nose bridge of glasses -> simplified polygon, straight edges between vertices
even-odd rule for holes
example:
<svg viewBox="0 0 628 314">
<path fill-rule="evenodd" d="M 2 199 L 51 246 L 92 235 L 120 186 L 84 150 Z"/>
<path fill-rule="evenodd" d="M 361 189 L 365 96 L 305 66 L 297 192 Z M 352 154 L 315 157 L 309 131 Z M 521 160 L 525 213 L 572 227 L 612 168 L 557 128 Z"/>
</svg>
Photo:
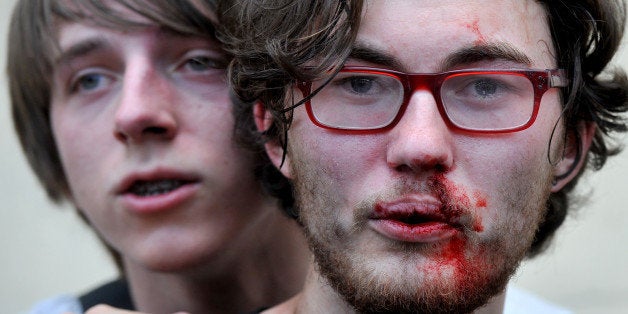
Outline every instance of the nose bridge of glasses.
<svg viewBox="0 0 628 314">
<path fill-rule="evenodd" d="M 446 113 L 443 107 L 440 92 L 440 87 L 443 81 L 443 74 L 439 73 L 420 73 L 418 74 L 407 74 L 401 79 L 405 81 L 406 88 L 405 103 L 400 110 L 398 121 L 403 116 L 411 105 L 412 99 L 419 93 L 424 94 L 417 98 L 424 102 L 428 99 L 432 101 L 440 117 L 446 125 L 450 124 Z M 422 108 L 419 110 L 424 110 L 427 108 Z"/>
<path fill-rule="evenodd" d="M 447 123 L 449 122 L 443 107 L 440 92 L 440 88 L 442 84 L 444 77 L 443 73 L 421 73 L 417 74 L 406 74 L 405 80 L 406 82 L 406 107 L 414 95 L 418 92 L 422 92 L 431 94 L 431 96 L 443 120 Z"/>
<path fill-rule="evenodd" d="M 417 74 L 406 74 L 406 80 L 408 83 L 408 91 L 412 94 L 420 90 L 430 91 L 436 99 L 438 97 L 437 93 L 439 88 L 442 81 L 442 75 L 438 73 L 421 73 Z"/>
</svg>

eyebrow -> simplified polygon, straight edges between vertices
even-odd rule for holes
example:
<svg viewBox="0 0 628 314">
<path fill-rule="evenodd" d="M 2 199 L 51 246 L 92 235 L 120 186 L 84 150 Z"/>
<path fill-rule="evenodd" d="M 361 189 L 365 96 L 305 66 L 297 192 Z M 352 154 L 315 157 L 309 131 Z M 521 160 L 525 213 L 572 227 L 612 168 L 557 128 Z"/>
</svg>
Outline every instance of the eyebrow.
<svg viewBox="0 0 628 314">
<path fill-rule="evenodd" d="M 396 69 L 401 69 L 403 68 L 401 64 L 397 59 L 386 52 L 372 47 L 368 47 L 359 43 L 357 43 L 350 53 L 349 59 L 353 59 L 375 64 L 386 67 Z"/>
<path fill-rule="evenodd" d="M 93 38 L 89 38 L 72 45 L 66 49 L 61 51 L 59 55 L 54 59 L 54 64 L 58 65 L 70 62 L 74 59 L 82 57 L 94 52 L 95 51 L 107 48 L 112 47 L 111 41 L 104 37 L 97 37 Z M 174 41 L 172 42 L 184 41 L 196 38 L 204 38 L 204 40 L 208 40 L 213 45 L 220 47 L 219 43 L 214 37 L 210 36 L 205 37 L 198 35 L 183 33 L 178 32 L 169 28 L 159 26 L 156 36 L 164 41 Z M 217 49 L 222 53 L 223 53 L 222 49 Z"/>
<path fill-rule="evenodd" d="M 522 52 L 508 43 L 504 42 L 497 42 L 495 43 L 486 43 L 464 47 L 461 48 L 448 55 L 439 65 L 439 71 L 445 71 L 459 66 L 484 61 L 492 61 L 499 60 L 522 64 L 528 66 L 532 63 L 530 58 Z M 361 44 L 357 43 L 350 53 L 349 58 L 375 64 L 389 68 L 400 70 L 404 69 L 402 63 L 395 57 L 384 51 Z"/>
<path fill-rule="evenodd" d="M 93 38 L 83 41 L 79 42 L 70 46 L 68 49 L 62 50 L 58 57 L 55 60 L 54 64 L 59 65 L 70 63 L 73 60 L 80 57 L 85 56 L 93 52 L 104 48 L 109 46 L 109 43 L 105 39 L 101 38 Z"/>
<path fill-rule="evenodd" d="M 440 68 L 444 70 L 447 69 L 451 69 L 458 66 L 484 61 L 493 61 L 498 60 L 516 63 L 528 66 L 532 63 L 530 58 L 524 53 L 508 43 L 504 42 L 498 42 L 494 43 L 486 43 L 465 47 L 462 48 L 447 56 L 447 58 L 441 63 Z"/>
</svg>

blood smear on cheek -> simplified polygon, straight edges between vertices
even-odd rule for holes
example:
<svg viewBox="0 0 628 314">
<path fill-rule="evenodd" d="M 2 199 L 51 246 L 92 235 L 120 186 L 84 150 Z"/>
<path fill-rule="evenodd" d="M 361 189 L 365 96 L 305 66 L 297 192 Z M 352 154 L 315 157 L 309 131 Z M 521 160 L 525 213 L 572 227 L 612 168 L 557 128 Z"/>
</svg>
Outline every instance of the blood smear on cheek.
<svg viewBox="0 0 628 314">
<path fill-rule="evenodd" d="M 487 207 L 487 200 L 483 193 L 477 191 L 474 193 L 474 197 L 476 201 L 475 203 L 476 207 L 480 208 L 484 208 Z"/>
<path fill-rule="evenodd" d="M 486 196 L 482 193 L 478 191 L 474 192 L 475 205 L 477 209 L 486 208 L 487 206 L 487 200 Z M 473 230 L 477 232 L 481 232 L 485 229 L 484 228 L 482 224 L 481 217 L 480 213 L 476 213 L 475 217 L 474 218 Z"/>
</svg>

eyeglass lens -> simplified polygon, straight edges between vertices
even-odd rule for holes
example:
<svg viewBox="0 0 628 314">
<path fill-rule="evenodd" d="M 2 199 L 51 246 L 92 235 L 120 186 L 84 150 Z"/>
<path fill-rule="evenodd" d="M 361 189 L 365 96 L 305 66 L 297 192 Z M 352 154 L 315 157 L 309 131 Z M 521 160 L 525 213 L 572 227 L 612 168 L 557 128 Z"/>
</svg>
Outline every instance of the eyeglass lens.
<svg viewBox="0 0 628 314">
<path fill-rule="evenodd" d="M 455 73 L 448 76 L 434 90 L 436 103 L 441 102 L 448 119 L 459 127 L 471 130 L 499 130 L 519 127 L 527 123 L 532 116 L 534 109 L 534 88 L 530 80 L 525 76 L 514 73 L 473 73 Z M 313 117 L 321 124 L 333 128 L 363 130 L 383 128 L 393 122 L 407 98 L 406 86 L 400 77 L 387 73 L 350 71 L 338 73 L 310 102 Z M 320 82 L 313 82 L 312 89 L 320 87 Z"/>
</svg>

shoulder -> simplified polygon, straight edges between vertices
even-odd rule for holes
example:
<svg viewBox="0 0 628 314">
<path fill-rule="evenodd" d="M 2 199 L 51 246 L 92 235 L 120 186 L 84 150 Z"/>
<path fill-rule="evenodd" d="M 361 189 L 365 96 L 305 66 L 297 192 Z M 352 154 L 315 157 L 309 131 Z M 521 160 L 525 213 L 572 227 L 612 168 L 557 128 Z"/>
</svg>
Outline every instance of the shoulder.
<svg viewBox="0 0 628 314">
<path fill-rule="evenodd" d="M 31 314 L 58 314 L 65 313 L 69 312 L 79 314 L 83 313 L 83 309 L 79 301 L 76 297 L 68 295 L 61 295 L 43 300 L 35 304 L 28 313 Z"/>
<path fill-rule="evenodd" d="M 116 279 L 116 280 L 106 283 L 80 296 L 79 301 L 85 309 L 87 309 L 99 304 L 105 304 L 116 308 L 128 310 L 135 310 L 127 281 L 123 279 Z"/>
<path fill-rule="evenodd" d="M 570 314 L 573 312 L 569 310 L 547 301 L 531 293 L 509 285 L 506 295 L 506 299 L 504 309 L 504 314 L 521 314 L 528 313 L 551 314 Z"/>
<path fill-rule="evenodd" d="M 65 294 L 37 302 L 27 314 L 58 314 L 70 312 L 74 314 L 81 314 L 87 309 L 98 304 L 106 304 L 121 309 L 130 310 L 134 310 L 133 304 L 130 296 L 128 284 L 124 279 L 118 279 L 102 285 L 78 297 Z"/>
</svg>

